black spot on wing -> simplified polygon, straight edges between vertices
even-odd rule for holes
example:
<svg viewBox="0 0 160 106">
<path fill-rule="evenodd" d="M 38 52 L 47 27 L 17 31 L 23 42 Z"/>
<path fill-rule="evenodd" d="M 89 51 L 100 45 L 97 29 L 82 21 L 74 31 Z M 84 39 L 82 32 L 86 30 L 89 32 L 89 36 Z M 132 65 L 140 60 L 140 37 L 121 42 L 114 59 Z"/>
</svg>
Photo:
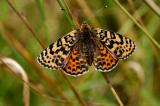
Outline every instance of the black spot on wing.
<svg viewBox="0 0 160 106">
<path fill-rule="evenodd" d="M 62 42 L 60 37 L 57 41 L 57 47 L 62 46 Z"/>
<path fill-rule="evenodd" d="M 53 44 L 55 43 L 53 43 L 49 46 L 50 54 L 54 55 L 52 54 L 54 54 L 53 48 Z"/>
</svg>

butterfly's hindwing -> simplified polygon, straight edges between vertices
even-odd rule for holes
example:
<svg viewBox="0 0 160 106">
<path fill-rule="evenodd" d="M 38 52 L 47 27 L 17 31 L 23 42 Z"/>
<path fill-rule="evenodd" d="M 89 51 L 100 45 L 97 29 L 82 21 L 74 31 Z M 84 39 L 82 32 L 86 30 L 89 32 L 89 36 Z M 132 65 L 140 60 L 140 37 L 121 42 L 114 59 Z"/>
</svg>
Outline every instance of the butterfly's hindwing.
<svg viewBox="0 0 160 106">
<path fill-rule="evenodd" d="M 118 58 L 117 60 L 111 53 L 110 54 L 107 48 L 102 44 L 100 44 L 100 45 L 97 52 L 95 54 L 93 63 L 96 69 L 96 70 L 104 72 L 107 72 L 111 70 L 115 67 L 118 62 Z"/>
<path fill-rule="evenodd" d="M 135 43 L 131 40 L 128 38 L 121 35 L 117 33 L 105 30 L 98 28 L 94 28 L 94 32 L 98 37 L 102 43 L 106 45 L 106 46 L 109 50 L 111 53 L 115 54 L 118 59 L 125 59 L 130 55 L 132 54 L 135 48 Z"/>
<path fill-rule="evenodd" d="M 71 32 L 61 38 L 60 38 L 55 42 L 53 43 L 47 48 L 43 51 L 41 53 L 37 58 L 38 62 L 45 67 L 52 69 L 62 69 L 62 68 L 67 62 L 67 58 L 72 48 L 76 42 L 77 38 L 77 31 L 75 30 Z"/>
<path fill-rule="evenodd" d="M 77 49 L 78 48 L 74 48 L 70 54 L 68 58 L 69 58 L 67 63 L 63 69 L 65 72 L 66 73 L 69 75 L 74 76 L 78 76 L 82 75 L 88 71 L 88 65 L 86 59 L 84 55 L 79 53 Z"/>
</svg>

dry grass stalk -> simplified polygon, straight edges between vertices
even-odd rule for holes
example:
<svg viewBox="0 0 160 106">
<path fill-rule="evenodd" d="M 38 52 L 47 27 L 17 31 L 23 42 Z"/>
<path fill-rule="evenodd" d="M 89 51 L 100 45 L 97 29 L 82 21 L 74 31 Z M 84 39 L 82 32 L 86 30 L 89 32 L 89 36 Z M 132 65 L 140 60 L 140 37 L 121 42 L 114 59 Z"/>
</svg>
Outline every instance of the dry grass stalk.
<svg viewBox="0 0 160 106">
<path fill-rule="evenodd" d="M 153 1 L 155 0 L 143 0 L 151 9 L 152 11 L 160 17 L 160 7 Z"/>
<path fill-rule="evenodd" d="M 14 60 L 13 59 L 4 57 L 5 58 L 0 58 L 0 62 L 1 66 L 2 64 L 8 67 L 10 71 L 19 76 L 20 76 L 20 78 L 24 81 L 23 84 L 23 98 L 24 106 L 29 106 L 30 102 L 29 103 L 30 96 L 29 85 L 28 87 L 29 83 L 28 77 L 24 69 Z"/>
<path fill-rule="evenodd" d="M 94 25 L 97 27 L 101 26 L 100 25 L 96 18 L 89 7 L 88 6 L 84 0 L 75 0 L 77 1 L 77 5 L 78 3 L 79 5 L 82 9 L 82 10 L 85 14 L 88 18 L 89 16 L 89 19 L 93 22 L 93 26 Z"/>
<path fill-rule="evenodd" d="M 124 106 L 123 102 L 122 102 L 114 88 L 111 83 L 107 75 L 108 74 L 103 73 L 102 74 L 108 85 L 112 93 L 116 99 L 120 106 Z"/>
<path fill-rule="evenodd" d="M 9 32 L 4 31 L 6 36 L 10 41 L 11 43 L 12 41 L 12 46 L 16 48 L 16 49 L 24 58 L 24 59 L 36 69 L 37 72 L 38 70 L 38 74 L 46 81 L 49 86 L 52 86 L 50 85 L 54 86 L 53 88 L 56 93 L 61 97 L 66 100 L 68 99 L 64 96 L 64 95 L 59 87 L 55 85 L 51 79 L 45 74 L 43 69 L 40 67 L 39 66 L 35 61 L 34 59 L 26 49 L 22 46 L 20 42 L 15 39 L 17 38 L 13 38 L 15 37 Z"/>
<path fill-rule="evenodd" d="M 127 67 L 131 69 L 129 70 L 134 70 L 132 71 L 136 73 L 134 74 L 136 74 L 139 81 L 138 80 L 137 86 L 136 86 L 132 95 L 130 98 L 129 102 L 131 103 L 129 104 L 133 104 L 138 100 L 140 93 L 141 89 L 145 79 L 145 76 L 144 71 L 142 67 L 139 63 L 131 61 L 129 62 L 128 62 L 126 66 L 129 66 Z"/>
<path fill-rule="evenodd" d="M 68 105 L 69 105 L 69 102 L 68 101 L 59 99 L 52 96 L 50 96 L 43 91 L 41 90 L 35 85 L 31 83 L 29 83 L 29 79 L 28 79 L 27 75 L 24 70 L 15 60 L 8 58 L 2 58 L 1 56 L 0 61 L 0 65 L 5 66 L 5 68 L 6 68 L 10 69 L 7 71 L 10 71 L 18 76 L 18 78 L 20 78 L 23 82 L 23 96 L 24 106 L 29 106 L 29 101 L 30 97 L 28 96 L 30 96 L 29 87 L 31 88 L 37 93 L 45 99 L 49 100 L 55 103 L 55 102 L 58 103 L 62 103 Z"/>
<path fill-rule="evenodd" d="M 16 14 L 22 21 L 29 30 L 40 44 L 44 49 L 45 47 L 45 45 L 43 41 L 41 40 L 43 39 L 40 39 L 38 34 L 36 33 L 35 32 L 32 27 L 32 26 L 27 20 L 24 15 L 17 11 L 13 4 L 12 5 L 12 0 L 7 0 L 7 1 L 9 5 Z"/>
<path fill-rule="evenodd" d="M 148 39 L 150 39 L 155 46 L 159 49 L 160 49 L 160 45 L 152 36 L 148 31 L 148 30 L 145 29 L 133 16 L 124 8 L 118 0 L 114 0 L 115 4 L 129 17 L 135 24 L 136 26 L 137 24 L 137 28 L 138 26 L 140 30 L 141 28 L 141 31 L 145 33 L 146 37 L 148 37 Z"/>
</svg>

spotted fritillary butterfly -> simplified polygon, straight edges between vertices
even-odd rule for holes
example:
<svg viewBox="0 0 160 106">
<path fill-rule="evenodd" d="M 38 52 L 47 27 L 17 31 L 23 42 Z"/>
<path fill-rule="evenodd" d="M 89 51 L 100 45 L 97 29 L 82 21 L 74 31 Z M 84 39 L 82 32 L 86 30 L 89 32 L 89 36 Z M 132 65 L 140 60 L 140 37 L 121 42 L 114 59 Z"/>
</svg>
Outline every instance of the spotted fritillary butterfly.
<svg viewBox="0 0 160 106">
<path fill-rule="evenodd" d="M 94 65 L 95 69 L 102 72 L 107 72 L 113 69 L 116 65 L 120 59 L 125 59 L 130 55 L 132 54 L 135 48 L 135 43 L 131 40 L 130 39 L 119 34 L 111 31 L 105 30 L 98 28 L 90 28 L 90 26 L 85 22 L 83 22 L 80 28 L 81 29 L 74 30 L 67 34 L 61 38 L 59 38 L 56 42 L 52 43 L 49 47 L 42 51 L 40 55 L 37 57 L 38 63 L 42 64 L 41 65 L 50 69 L 57 70 L 64 70 L 65 73 L 72 76 L 78 76 L 82 75 L 88 71 L 88 66 Z"/>
</svg>

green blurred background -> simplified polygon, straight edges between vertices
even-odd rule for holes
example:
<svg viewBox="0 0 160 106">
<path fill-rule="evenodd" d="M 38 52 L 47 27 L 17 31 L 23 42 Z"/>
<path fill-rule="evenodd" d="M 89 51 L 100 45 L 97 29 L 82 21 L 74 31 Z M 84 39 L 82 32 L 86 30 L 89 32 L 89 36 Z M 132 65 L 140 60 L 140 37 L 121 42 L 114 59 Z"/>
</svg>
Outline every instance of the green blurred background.
<svg viewBox="0 0 160 106">
<path fill-rule="evenodd" d="M 107 74 L 109 77 L 112 84 L 124 105 L 133 106 L 160 106 L 160 49 L 153 44 L 151 40 L 146 37 L 145 33 L 132 22 L 120 8 L 116 5 L 114 1 L 110 0 L 62 0 L 63 5 L 67 4 L 75 21 L 80 24 L 84 21 L 86 21 L 92 26 L 110 30 L 121 34 L 127 36 L 136 42 L 136 49 L 132 56 L 125 60 L 120 61 L 116 68 Z M 24 69 L 28 76 L 31 85 L 35 86 L 37 89 L 41 89 L 39 93 L 31 87 L 30 92 L 30 106 L 64 106 L 69 105 L 78 106 L 82 105 L 72 91 L 63 75 L 58 71 L 54 71 L 43 68 L 36 63 L 31 64 L 32 62 L 36 62 L 36 57 L 43 49 L 33 35 L 21 20 L 10 7 L 7 2 L 7 0 L 0 0 L 0 58 L 8 57 L 13 59 L 19 63 Z M 47 46 L 73 29 L 73 28 L 62 10 L 56 0 L 13 0 L 13 4 L 16 8 L 28 21 L 33 29 L 44 42 Z M 107 83 L 101 73 L 94 70 L 94 67 L 90 67 L 90 71 L 82 77 L 75 78 L 68 76 L 67 77 L 71 83 L 83 100 L 88 106 L 117 106 L 118 104 Z M 120 0 L 121 5 L 135 17 L 138 22 L 147 30 L 156 41 L 160 43 L 160 16 L 155 13 L 143 0 Z M 20 106 L 24 105 L 23 100 L 23 82 L 18 75 L 7 72 L 5 66 L 0 65 L 0 106 Z M 61 92 L 70 104 L 64 103 L 60 101 L 53 100 L 48 97 L 48 95 L 58 100 L 64 100 L 61 95 Z M 41 70 L 51 81 L 53 83 L 48 83 L 37 70 Z M 155 5 L 160 6 L 160 1 L 155 0 Z M 17 51 L 17 45 L 23 47 Z M 29 54 L 30 59 L 25 59 Z M 58 94 L 55 88 L 59 90 Z M 43 96 L 42 92 L 47 96 Z M 91 10 L 88 13 L 87 9 Z"/>
</svg>

